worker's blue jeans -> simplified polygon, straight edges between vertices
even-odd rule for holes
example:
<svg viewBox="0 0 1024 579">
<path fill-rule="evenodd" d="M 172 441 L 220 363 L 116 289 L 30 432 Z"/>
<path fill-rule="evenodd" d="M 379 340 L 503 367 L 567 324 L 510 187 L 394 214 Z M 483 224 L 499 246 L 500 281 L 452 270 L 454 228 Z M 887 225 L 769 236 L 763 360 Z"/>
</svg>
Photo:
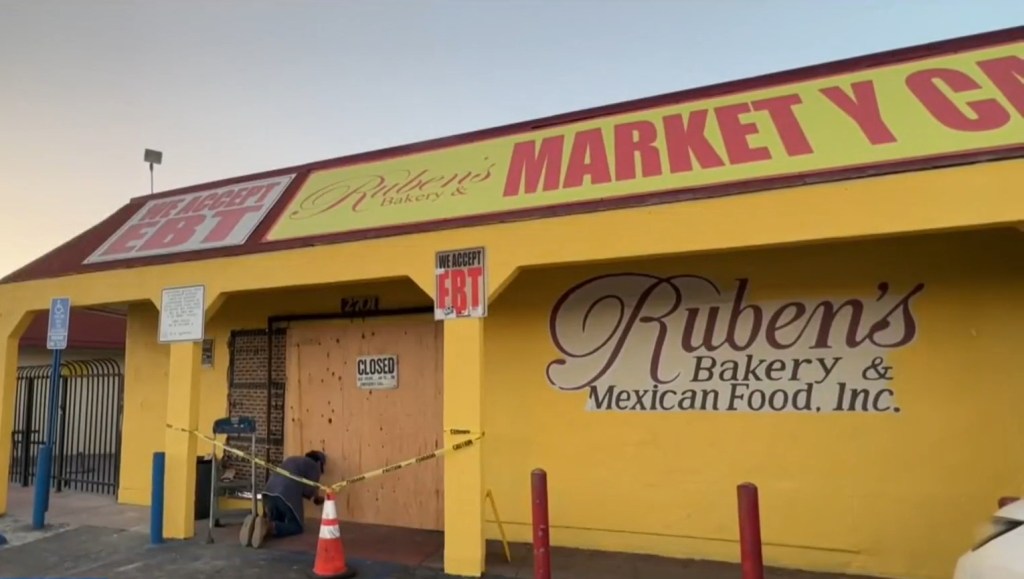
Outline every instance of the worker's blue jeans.
<svg viewBox="0 0 1024 579">
<path fill-rule="evenodd" d="M 271 535 L 275 537 L 286 537 L 301 534 L 303 531 L 303 524 L 294 513 L 292 509 L 282 498 L 275 495 L 263 494 L 262 498 L 263 508 L 267 518 L 271 523 Z"/>
</svg>

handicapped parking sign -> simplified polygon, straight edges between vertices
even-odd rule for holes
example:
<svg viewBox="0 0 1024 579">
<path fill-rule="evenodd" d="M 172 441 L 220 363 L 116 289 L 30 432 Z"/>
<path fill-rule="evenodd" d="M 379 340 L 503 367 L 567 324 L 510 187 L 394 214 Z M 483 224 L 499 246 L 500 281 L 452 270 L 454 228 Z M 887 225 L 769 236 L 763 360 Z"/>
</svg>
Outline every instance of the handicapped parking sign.
<svg viewBox="0 0 1024 579">
<path fill-rule="evenodd" d="M 67 348 L 69 330 L 71 305 L 69 298 L 52 298 L 50 308 L 47 335 L 47 349 L 52 350 L 63 350 Z"/>
</svg>

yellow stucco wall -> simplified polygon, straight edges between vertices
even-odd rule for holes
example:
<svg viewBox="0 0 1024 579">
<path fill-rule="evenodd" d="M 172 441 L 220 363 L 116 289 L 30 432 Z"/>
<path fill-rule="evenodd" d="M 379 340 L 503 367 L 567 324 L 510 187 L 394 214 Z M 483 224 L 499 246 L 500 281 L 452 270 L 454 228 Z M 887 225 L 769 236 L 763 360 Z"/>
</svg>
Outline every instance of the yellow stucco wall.
<svg viewBox="0 0 1024 579">
<path fill-rule="evenodd" d="M 168 380 L 168 348 L 157 342 L 158 311 L 150 302 L 129 305 L 126 329 L 124 407 L 122 427 L 122 454 L 118 500 L 126 504 L 150 505 L 152 454 L 164 450 L 165 423 Z"/>
<path fill-rule="evenodd" d="M 554 544 L 688 557 L 737 560 L 736 484 L 748 480 L 760 485 L 766 558 L 770 564 L 911 578 L 949 577 L 955 558 L 970 545 L 973 533 L 991 512 L 998 496 L 1017 493 L 1024 487 L 1024 431 L 1018 413 L 1024 402 L 1024 366 L 1020 366 L 1020 330 L 1024 325 L 1024 234 L 1011 228 L 989 233 L 956 234 L 647 261 L 523 273 L 493 305 L 486 323 L 484 413 L 486 433 L 485 479 L 515 540 L 529 541 L 529 472 L 538 466 L 548 470 Z M 598 412 L 585 410 L 587 392 L 562 392 L 547 384 L 545 368 L 558 355 L 549 333 L 548 317 L 559 295 L 584 278 L 616 272 L 704 275 L 730 288 L 737 278 L 750 278 L 749 302 L 852 297 L 874 299 L 878 282 L 889 282 L 898 294 L 923 281 L 925 288 L 912 302 L 919 332 L 912 343 L 887 355 L 901 413 L 788 413 Z M 651 386 L 623 373 L 621 388 Z M 650 356 L 643 341 L 633 356 Z M 497 538 L 496 525 L 488 524 L 489 537 Z"/>
</svg>

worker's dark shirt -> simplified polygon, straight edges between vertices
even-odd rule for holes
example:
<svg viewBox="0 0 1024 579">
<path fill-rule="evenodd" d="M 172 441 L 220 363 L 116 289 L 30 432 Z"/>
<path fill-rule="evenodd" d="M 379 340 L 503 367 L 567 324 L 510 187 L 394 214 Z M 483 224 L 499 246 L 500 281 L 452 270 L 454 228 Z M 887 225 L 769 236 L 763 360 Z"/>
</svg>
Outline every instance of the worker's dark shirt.
<svg viewBox="0 0 1024 579">
<path fill-rule="evenodd" d="M 317 488 L 294 480 L 274 472 L 268 481 L 263 494 L 277 495 L 289 505 L 300 522 L 304 522 L 303 498 L 311 499 L 317 495 Z M 279 467 L 290 473 L 314 482 L 319 482 L 321 474 L 320 465 L 316 462 L 304 456 L 294 456 L 286 458 Z"/>
</svg>

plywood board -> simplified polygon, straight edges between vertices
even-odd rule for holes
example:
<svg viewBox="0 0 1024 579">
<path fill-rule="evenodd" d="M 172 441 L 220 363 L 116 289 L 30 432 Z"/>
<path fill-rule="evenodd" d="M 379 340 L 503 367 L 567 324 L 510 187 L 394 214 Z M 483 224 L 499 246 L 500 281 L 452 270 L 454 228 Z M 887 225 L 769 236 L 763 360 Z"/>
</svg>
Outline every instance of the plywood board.
<svg viewBox="0 0 1024 579">
<path fill-rule="evenodd" d="M 427 317 L 302 323 L 288 328 L 287 377 L 285 417 L 285 449 L 288 456 L 319 448 L 329 456 L 324 479 L 332 483 L 436 450 L 443 442 L 442 325 Z M 347 487 L 337 497 L 341 520 L 435 530 L 443 529 L 443 458 L 419 464 Z M 370 391 L 356 388 L 356 360 L 359 356 L 397 354 L 399 365 L 399 383 L 397 389 Z"/>
</svg>

